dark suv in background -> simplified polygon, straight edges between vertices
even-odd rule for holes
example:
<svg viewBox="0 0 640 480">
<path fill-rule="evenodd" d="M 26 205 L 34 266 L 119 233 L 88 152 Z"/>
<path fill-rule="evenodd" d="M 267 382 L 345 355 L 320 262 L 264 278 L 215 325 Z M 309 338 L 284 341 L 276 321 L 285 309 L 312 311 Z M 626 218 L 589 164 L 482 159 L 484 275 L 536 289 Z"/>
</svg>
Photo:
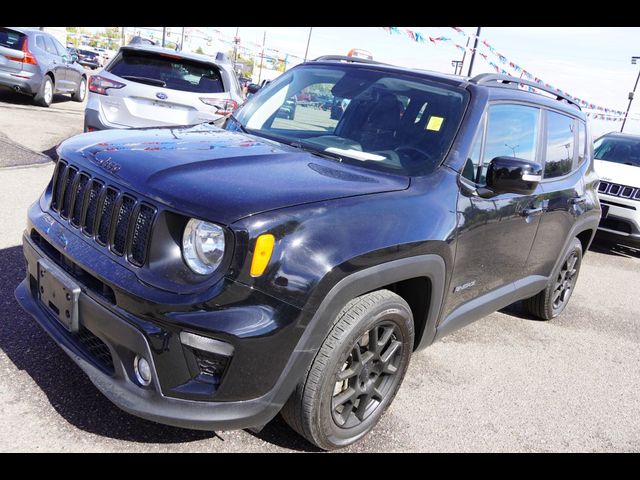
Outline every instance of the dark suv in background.
<svg viewBox="0 0 640 480">
<path fill-rule="evenodd" d="M 82 102 L 86 96 L 87 78 L 83 68 L 72 57 L 65 47 L 53 36 L 37 29 L 0 27 L 0 86 L 8 87 L 19 93 L 32 96 L 36 104 L 45 107 L 49 107 L 55 93 L 69 93 L 74 101 Z"/>
<path fill-rule="evenodd" d="M 88 375 L 100 391 L 127 412 L 162 423 L 196 429 L 261 428 L 279 412 L 297 432 L 326 450 L 355 443 L 372 429 L 398 392 L 412 354 L 455 330 L 521 299 L 529 313 L 548 321 L 565 309 L 575 286 L 583 256 L 592 241 L 600 216 L 591 144 L 584 113 L 567 98 L 524 80 L 488 74 L 467 78 L 396 67 L 348 57 L 323 57 L 294 67 L 266 86 L 220 128 L 206 123 L 194 126 L 96 132 L 72 137 L 59 147 L 57 168 L 44 194 L 30 208 L 23 240 L 28 274 L 15 293 L 20 303 Z M 303 91 L 341 99 L 346 108 L 339 114 L 299 103 L 293 118 L 279 116 L 280 108 Z M 530 83 L 540 94 L 523 91 L 517 85 Z"/>
</svg>

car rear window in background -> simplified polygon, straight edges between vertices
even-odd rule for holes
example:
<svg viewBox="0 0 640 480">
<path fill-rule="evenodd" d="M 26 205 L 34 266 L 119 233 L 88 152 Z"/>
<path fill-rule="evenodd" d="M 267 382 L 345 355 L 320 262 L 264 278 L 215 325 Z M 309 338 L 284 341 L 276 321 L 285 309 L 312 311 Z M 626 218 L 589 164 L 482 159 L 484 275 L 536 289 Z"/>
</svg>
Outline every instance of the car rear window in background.
<svg viewBox="0 0 640 480">
<path fill-rule="evenodd" d="M 0 27 L 0 46 L 1 46 L 16 50 L 20 50 L 23 48 L 24 40 L 26 36 L 19 32 L 6 28 Z"/>
<path fill-rule="evenodd" d="M 155 54 L 151 54 L 140 52 L 123 52 L 122 56 L 109 68 L 109 72 L 126 80 L 188 92 L 203 93 L 219 93 L 225 91 L 220 73 L 216 66 L 194 61 Z"/>
</svg>

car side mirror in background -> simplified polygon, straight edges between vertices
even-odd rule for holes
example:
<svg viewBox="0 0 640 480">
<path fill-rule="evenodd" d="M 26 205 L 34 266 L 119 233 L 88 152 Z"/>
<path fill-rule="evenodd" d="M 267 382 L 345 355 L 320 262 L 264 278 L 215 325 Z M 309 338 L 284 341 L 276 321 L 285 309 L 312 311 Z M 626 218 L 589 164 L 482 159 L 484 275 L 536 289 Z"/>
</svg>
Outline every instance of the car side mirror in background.
<svg viewBox="0 0 640 480">
<path fill-rule="evenodd" d="M 534 192 L 542 178 L 542 167 L 538 163 L 514 157 L 501 156 L 492 159 L 487 169 L 486 180 L 487 189 L 496 194 L 507 193 L 511 193 L 527 195 Z"/>
<path fill-rule="evenodd" d="M 72 53 L 71 55 L 70 53 L 71 62 L 74 63 L 78 61 L 78 57 L 77 54 Z"/>
<path fill-rule="evenodd" d="M 247 89 L 248 93 L 255 94 L 261 88 L 260 85 L 254 83 L 250 83 L 247 87 Z"/>
</svg>

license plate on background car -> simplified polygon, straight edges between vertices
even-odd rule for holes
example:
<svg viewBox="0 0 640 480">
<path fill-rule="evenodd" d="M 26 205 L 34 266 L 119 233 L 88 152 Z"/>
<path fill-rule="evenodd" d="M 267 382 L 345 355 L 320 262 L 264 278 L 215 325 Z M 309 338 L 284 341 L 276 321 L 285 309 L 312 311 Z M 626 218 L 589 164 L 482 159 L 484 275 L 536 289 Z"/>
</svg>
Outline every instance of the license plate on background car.
<svg viewBox="0 0 640 480">
<path fill-rule="evenodd" d="M 607 205 L 601 204 L 601 219 L 603 219 L 607 218 L 609 210 L 609 205 Z"/>
<path fill-rule="evenodd" d="M 77 332 L 79 325 L 78 300 L 80 293 L 80 287 L 76 284 L 59 268 L 47 259 L 40 259 L 38 262 L 38 292 L 39 298 L 42 303 L 61 324 L 68 330 L 72 332 Z"/>
</svg>

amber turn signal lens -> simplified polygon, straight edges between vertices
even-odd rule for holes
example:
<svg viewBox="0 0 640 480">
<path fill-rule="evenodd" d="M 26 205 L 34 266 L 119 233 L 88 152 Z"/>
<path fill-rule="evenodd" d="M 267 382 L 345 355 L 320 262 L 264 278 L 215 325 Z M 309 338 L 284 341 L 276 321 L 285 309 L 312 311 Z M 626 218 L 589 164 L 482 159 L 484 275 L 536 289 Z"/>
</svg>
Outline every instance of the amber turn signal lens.
<svg viewBox="0 0 640 480">
<path fill-rule="evenodd" d="M 263 274 L 270 260 L 275 242 L 275 237 L 271 234 L 263 234 L 258 237 L 256 243 L 253 258 L 252 260 L 250 273 L 252 277 L 257 277 Z"/>
</svg>

